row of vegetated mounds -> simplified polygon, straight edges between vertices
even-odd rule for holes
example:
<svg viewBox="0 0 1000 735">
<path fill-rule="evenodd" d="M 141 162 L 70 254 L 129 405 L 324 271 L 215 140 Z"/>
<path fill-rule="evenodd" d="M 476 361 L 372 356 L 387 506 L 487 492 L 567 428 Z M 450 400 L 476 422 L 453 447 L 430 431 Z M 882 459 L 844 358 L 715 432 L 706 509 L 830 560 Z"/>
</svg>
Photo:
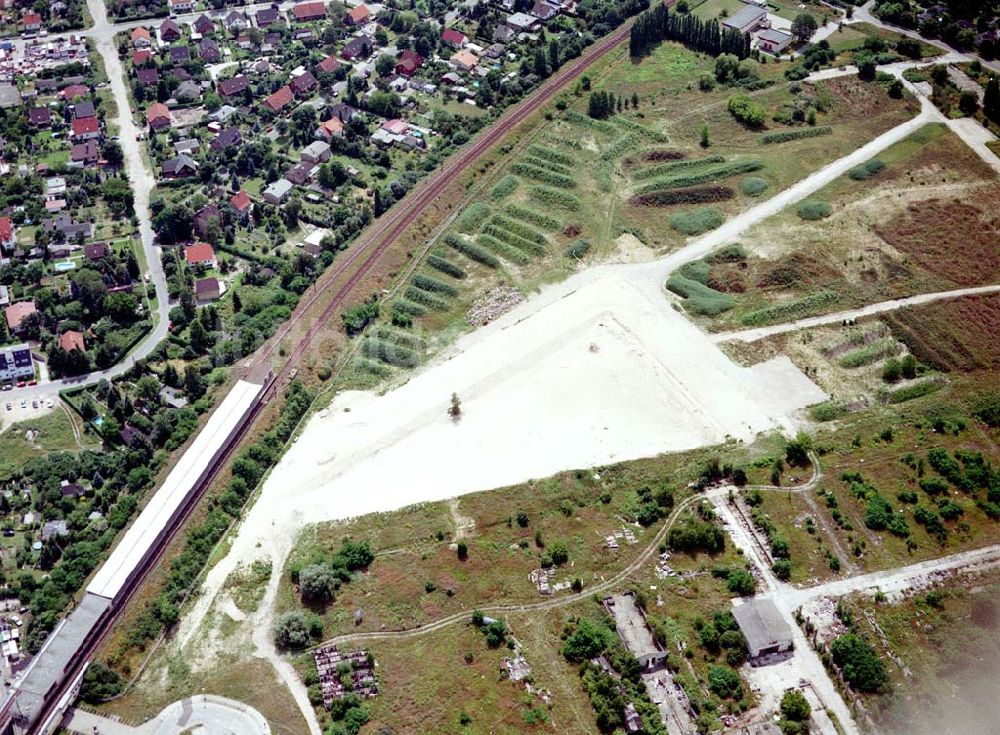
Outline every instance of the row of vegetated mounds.
<svg viewBox="0 0 1000 735">
<path fill-rule="evenodd" d="M 663 190 L 637 195 L 630 199 L 631 204 L 639 206 L 669 206 L 685 204 L 696 204 L 720 202 L 734 198 L 735 193 L 732 188 L 724 186 L 702 186 L 676 190 Z"/>
<path fill-rule="evenodd" d="M 888 314 L 885 318 L 895 337 L 905 344 L 911 353 L 922 363 L 944 371 L 953 370 L 968 372 L 979 370 L 1000 370 L 1000 293 L 982 296 L 972 296 L 921 306 L 907 308 Z"/>
<path fill-rule="evenodd" d="M 883 240 L 932 274 L 959 285 L 968 286 L 994 282 L 1000 273 L 1000 223 L 994 206 L 987 210 L 960 200 L 934 198 L 912 204 L 904 212 L 874 229 Z M 1000 204 L 999 190 L 995 190 L 989 199 Z"/>
</svg>

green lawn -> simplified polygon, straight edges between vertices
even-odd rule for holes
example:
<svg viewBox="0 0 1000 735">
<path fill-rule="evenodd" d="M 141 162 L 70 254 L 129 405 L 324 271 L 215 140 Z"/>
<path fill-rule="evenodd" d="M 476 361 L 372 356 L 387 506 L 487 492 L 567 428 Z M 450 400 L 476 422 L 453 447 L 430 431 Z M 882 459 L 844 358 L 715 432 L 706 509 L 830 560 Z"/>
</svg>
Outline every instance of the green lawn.
<svg viewBox="0 0 1000 735">
<path fill-rule="evenodd" d="M 58 451 L 73 451 L 78 449 L 69 416 L 57 406 L 48 415 L 14 424 L 5 429 L 0 435 L 0 478 L 7 479 L 20 470 L 28 460 Z M 30 444 L 25 438 L 25 434 L 28 429 L 39 431 L 38 436 Z M 0 393 L 0 402 L 6 402 Z M 6 414 L 5 408 L 0 409 Z"/>
</svg>

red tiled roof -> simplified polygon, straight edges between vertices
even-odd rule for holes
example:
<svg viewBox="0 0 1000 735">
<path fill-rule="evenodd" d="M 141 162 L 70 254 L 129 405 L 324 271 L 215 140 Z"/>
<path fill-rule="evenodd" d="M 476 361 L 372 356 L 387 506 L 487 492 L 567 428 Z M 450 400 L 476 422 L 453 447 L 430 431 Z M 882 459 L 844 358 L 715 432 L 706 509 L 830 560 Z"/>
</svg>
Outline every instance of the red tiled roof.
<svg viewBox="0 0 1000 735">
<path fill-rule="evenodd" d="M 466 38 L 464 34 L 452 28 L 446 28 L 441 35 L 441 39 L 446 43 L 453 45 L 459 46 L 466 42 Z"/>
<path fill-rule="evenodd" d="M 195 264 L 214 260 L 215 256 L 214 250 L 209 243 L 199 242 L 185 248 L 184 254 L 186 262 L 190 264 Z"/>
<path fill-rule="evenodd" d="M 229 199 L 231 204 L 238 212 L 244 212 L 252 205 L 252 201 L 249 195 L 242 190 Z"/>
<path fill-rule="evenodd" d="M 316 69 L 321 72 L 332 73 L 340 66 L 340 62 L 332 55 L 326 57 L 316 65 Z"/>
<path fill-rule="evenodd" d="M 132 52 L 132 62 L 134 66 L 141 66 L 147 62 L 152 56 L 152 51 L 149 49 L 137 49 Z"/>
<path fill-rule="evenodd" d="M 89 87 L 81 84 L 76 84 L 74 85 L 69 85 L 60 92 L 60 95 L 63 99 L 70 100 L 76 97 L 87 96 L 90 91 Z"/>
<path fill-rule="evenodd" d="M 164 104 L 159 102 L 154 102 L 147 110 L 146 115 L 147 123 L 152 123 L 157 120 L 165 117 L 168 120 L 170 120 L 170 112 L 168 107 Z"/>
<path fill-rule="evenodd" d="M 40 25 L 42 20 L 40 14 L 32 12 L 24 15 L 23 22 L 25 26 L 32 25 Z"/>
<path fill-rule="evenodd" d="M 15 303 L 6 308 L 5 315 L 9 329 L 13 330 L 19 328 L 23 319 L 27 316 L 36 312 L 36 307 L 33 300 Z"/>
<path fill-rule="evenodd" d="M 326 5 L 322 2 L 307 2 L 296 5 L 292 8 L 293 16 L 298 20 L 308 20 L 322 17 L 326 15 Z"/>
<path fill-rule="evenodd" d="M 266 98 L 264 104 L 275 112 L 280 110 L 293 100 L 293 94 L 291 88 L 287 85 L 282 87 Z"/>
<path fill-rule="evenodd" d="M 13 227 L 12 220 L 8 217 L 0 217 L 0 242 L 6 242 L 13 239 Z"/>
<path fill-rule="evenodd" d="M 100 128 L 99 123 L 96 117 L 89 117 L 85 118 L 77 118 L 72 121 L 72 134 L 75 136 L 91 133 L 99 132 Z"/>
<path fill-rule="evenodd" d="M 146 28 L 142 27 L 138 27 L 133 29 L 131 33 L 131 39 L 135 41 L 140 39 L 151 40 L 151 34 Z"/>
<path fill-rule="evenodd" d="M 370 16 L 370 10 L 363 4 L 362 4 L 350 10 L 347 14 L 350 19 L 355 23 L 361 23 L 366 21 Z"/>
<path fill-rule="evenodd" d="M 69 352 L 78 348 L 81 352 L 85 351 L 85 343 L 83 334 L 80 331 L 70 330 L 60 335 L 58 341 L 60 346 L 65 352 Z"/>
</svg>

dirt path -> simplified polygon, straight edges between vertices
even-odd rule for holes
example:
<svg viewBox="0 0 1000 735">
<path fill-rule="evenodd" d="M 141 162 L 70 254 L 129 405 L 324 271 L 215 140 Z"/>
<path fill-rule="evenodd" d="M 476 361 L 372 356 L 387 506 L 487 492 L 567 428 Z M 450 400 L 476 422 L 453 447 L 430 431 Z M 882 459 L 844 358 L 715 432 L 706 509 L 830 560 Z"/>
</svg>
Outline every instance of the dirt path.
<svg viewBox="0 0 1000 735">
<path fill-rule="evenodd" d="M 753 329 L 724 332 L 710 335 L 712 342 L 719 343 L 737 340 L 749 343 L 768 337 L 809 328 L 853 320 L 897 310 L 905 307 L 921 305 L 943 300 L 949 300 L 967 296 L 992 294 L 1000 292 L 1000 285 L 988 285 L 919 295 L 873 304 L 855 309 L 802 319 L 791 322 Z"/>
</svg>

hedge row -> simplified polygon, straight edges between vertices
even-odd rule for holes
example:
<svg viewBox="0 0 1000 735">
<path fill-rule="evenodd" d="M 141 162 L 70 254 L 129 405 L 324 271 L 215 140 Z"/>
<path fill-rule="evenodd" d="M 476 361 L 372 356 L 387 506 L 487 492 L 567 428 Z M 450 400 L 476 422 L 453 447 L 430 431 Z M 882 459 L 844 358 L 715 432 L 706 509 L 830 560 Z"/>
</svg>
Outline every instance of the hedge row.
<svg viewBox="0 0 1000 735">
<path fill-rule="evenodd" d="M 453 297 L 459 293 L 456 288 L 449 284 L 419 273 L 414 275 L 411 281 L 412 285 L 421 290 L 436 294 L 442 294 L 446 296 Z"/>
<path fill-rule="evenodd" d="M 553 231 L 558 230 L 561 226 L 561 222 L 555 218 L 533 209 L 514 203 L 509 203 L 503 208 L 504 213 L 511 217 L 531 224 L 546 230 Z"/>
<path fill-rule="evenodd" d="M 603 150 L 600 155 L 600 159 L 604 161 L 616 160 L 638 145 L 640 139 L 638 135 L 629 133 L 619 138 L 607 148 Z"/>
<path fill-rule="evenodd" d="M 376 337 L 368 337 L 362 344 L 362 354 L 369 358 L 378 360 L 397 367 L 412 368 L 419 364 L 419 355 L 409 348 L 400 344 L 383 340 Z"/>
<path fill-rule="evenodd" d="M 448 305 L 445 301 L 435 296 L 428 292 L 411 285 L 405 290 L 404 295 L 407 299 L 423 306 L 437 310 L 446 310 Z"/>
<path fill-rule="evenodd" d="M 546 206 L 573 212 L 579 211 L 582 207 L 582 203 L 580 199 L 571 193 L 555 189 L 549 187 L 534 185 L 529 190 L 532 199 L 539 204 Z"/>
<path fill-rule="evenodd" d="M 487 223 L 506 229 L 523 238 L 541 245 L 547 243 L 545 235 L 526 224 L 517 221 L 503 215 L 497 214 Z"/>
<path fill-rule="evenodd" d="M 734 298 L 728 294 L 719 292 L 696 280 L 691 279 L 679 274 L 674 274 L 668 279 L 666 286 L 670 291 L 682 297 L 685 309 L 692 313 L 707 316 L 716 316 L 732 308 L 734 304 Z"/>
<path fill-rule="evenodd" d="M 444 237 L 444 241 L 447 245 L 468 258 L 483 265 L 494 269 L 500 267 L 500 262 L 495 256 L 479 247 L 475 244 L 455 234 L 449 234 Z"/>
<path fill-rule="evenodd" d="M 505 243 L 525 253 L 541 256 L 547 254 L 544 246 L 520 236 L 510 231 L 498 226 L 491 224 L 484 228 L 483 234 L 488 235 L 495 239 Z"/>
<path fill-rule="evenodd" d="M 608 135 L 612 136 L 617 135 L 618 131 L 612 124 L 606 121 L 595 119 L 573 110 L 567 110 L 564 115 L 564 119 L 570 123 L 583 125 L 591 128 Z"/>
<path fill-rule="evenodd" d="M 572 177 L 565 175 L 556 173 L 547 169 L 538 167 L 522 161 L 518 161 L 511 166 L 511 170 L 516 174 L 547 184 L 561 188 L 568 189 L 573 188 L 577 185 L 575 181 Z"/>
<path fill-rule="evenodd" d="M 639 194 L 669 188 L 684 188 L 698 185 L 715 180 L 727 178 L 735 175 L 754 172 L 763 168 L 763 163 L 758 160 L 749 160 L 747 161 L 735 162 L 720 164 L 696 171 L 657 178 L 639 190 Z"/>
<path fill-rule="evenodd" d="M 779 322 L 789 321 L 806 316 L 822 307 L 836 302 L 839 298 L 837 293 L 829 291 L 815 293 L 794 301 L 760 309 L 747 313 L 741 320 L 744 325 L 751 326 L 761 326 Z"/>
<path fill-rule="evenodd" d="M 527 148 L 527 152 L 534 157 L 552 162 L 567 167 L 571 167 L 575 165 L 575 161 L 572 156 L 537 144 L 533 144 Z"/>
<path fill-rule="evenodd" d="M 467 274 L 465 270 L 443 257 L 435 254 L 428 255 L 427 262 L 429 266 L 456 279 L 462 279 L 466 278 Z"/>
<path fill-rule="evenodd" d="M 389 328 L 383 326 L 374 330 L 373 336 L 386 341 L 401 345 L 410 349 L 418 351 L 424 349 L 425 345 L 422 339 L 412 334 Z"/>
<path fill-rule="evenodd" d="M 528 263 L 532 260 L 528 254 L 516 247 L 508 244 L 488 234 L 482 234 L 477 237 L 477 244 L 494 252 L 510 262 L 523 265 Z"/>
<path fill-rule="evenodd" d="M 816 127 L 802 128 L 771 133 L 761 136 L 760 143 L 766 145 L 774 144 L 823 136 L 833 133 L 831 126 L 818 126 Z"/>
<path fill-rule="evenodd" d="M 617 114 L 612 120 L 614 124 L 623 129 L 649 139 L 655 142 L 663 143 L 669 140 L 666 135 L 658 131 L 653 130 L 641 124 Z"/>
<path fill-rule="evenodd" d="M 520 158 L 520 162 L 541 169 L 549 171 L 558 175 L 570 177 L 574 176 L 574 171 L 570 168 L 547 160 L 528 155 Z"/>
<path fill-rule="evenodd" d="M 517 188 L 519 184 L 519 180 L 516 176 L 510 175 L 506 175 L 496 183 L 490 192 L 490 197 L 494 200 L 501 200 L 513 193 Z"/>
<path fill-rule="evenodd" d="M 852 180 L 861 181 L 869 179 L 883 170 L 885 166 L 884 162 L 877 158 L 874 158 L 851 169 L 848 174 Z"/>
<path fill-rule="evenodd" d="M 846 368 L 854 368 L 868 365 L 881 359 L 898 353 L 902 347 L 894 338 L 886 338 L 851 351 L 843 355 L 838 361 L 839 366 Z"/>
<path fill-rule="evenodd" d="M 638 180 L 642 180 L 675 172 L 675 171 L 685 169 L 698 168 L 725 162 L 725 157 L 721 155 L 713 155 L 699 158 L 674 161 L 663 163 L 653 166 L 636 170 L 633 174 L 633 177 Z"/>
<path fill-rule="evenodd" d="M 475 233 L 491 214 L 491 210 L 489 206 L 482 202 L 476 202 L 467 208 L 459 217 L 457 223 L 458 229 L 464 232 L 471 233 Z"/>
<path fill-rule="evenodd" d="M 418 317 L 422 316 L 426 314 L 426 309 L 421 305 L 405 299 L 400 299 L 393 302 L 393 307 L 395 310 L 408 315 Z"/>
<path fill-rule="evenodd" d="M 684 189 L 677 189 L 661 191 L 657 191 L 635 196 L 630 199 L 630 204 L 642 206 L 669 206 L 681 204 L 692 204 L 718 202 L 731 199 L 736 195 L 732 188 L 721 186 L 704 186 Z"/>
<path fill-rule="evenodd" d="M 932 378 L 893 391 L 888 394 L 888 402 L 894 404 L 901 403 L 928 395 L 941 389 L 944 385 L 944 381 L 939 379 Z"/>
</svg>

